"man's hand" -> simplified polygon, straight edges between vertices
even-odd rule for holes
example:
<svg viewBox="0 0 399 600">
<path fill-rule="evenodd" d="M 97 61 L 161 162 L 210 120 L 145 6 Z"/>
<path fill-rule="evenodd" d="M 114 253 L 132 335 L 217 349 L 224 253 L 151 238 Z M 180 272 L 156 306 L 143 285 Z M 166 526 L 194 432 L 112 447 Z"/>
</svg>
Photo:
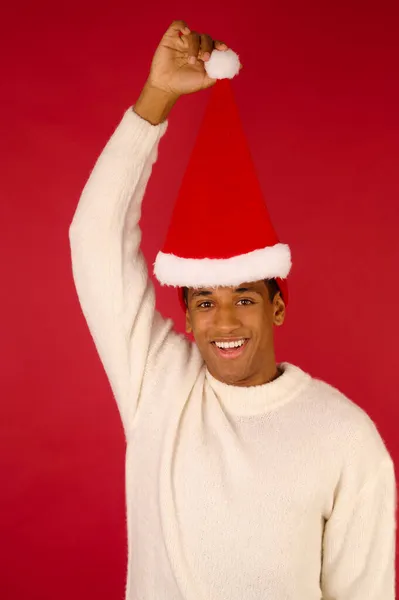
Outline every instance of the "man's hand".
<svg viewBox="0 0 399 600">
<path fill-rule="evenodd" d="M 173 22 L 163 36 L 153 58 L 148 79 L 139 98 L 134 107 L 136 113 L 153 124 L 157 124 L 165 120 L 177 99 L 182 95 L 190 94 L 210 87 L 216 83 L 216 79 L 212 79 L 207 75 L 204 64 L 209 59 L 213 49 L 224 51 L 228 49 L 227 45 L 220 41 L 213 40 L 211 36 L 191 31 L 184 21 L 179 20 Z"/>
<path fill-rule="evenodd" d="M 208 77 L 204 64 L 208 60 L 214 48 L 223 51 L 227 50 L 226 44 L 212 39 L 210 35 L 198 33 L 190 29 L 184 21 L 174 21 L 164 35 L 154 55 L 150 71 L 149 82 L 152 86 L 176 96 L 188 94 L 211 87 L 217 81 Z"/>
</svg>

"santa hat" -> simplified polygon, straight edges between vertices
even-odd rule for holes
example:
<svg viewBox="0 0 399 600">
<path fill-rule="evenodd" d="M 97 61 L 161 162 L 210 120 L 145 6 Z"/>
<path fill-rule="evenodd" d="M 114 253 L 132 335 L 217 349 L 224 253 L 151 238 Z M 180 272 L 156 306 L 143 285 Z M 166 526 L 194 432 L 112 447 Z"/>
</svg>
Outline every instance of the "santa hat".
<svg viewBox="0 0 399 600">
<path fill-rule="evenodd" d="M 184 287 L 204 287 L 237 286 L 241 283 L 266 279 L 276 279 L 285 302 L 288 303 L 288 291 L 285 279 L 289 274 L 291 266 L 291 255 L 289 246 L 280 242 L 271 221 L 262 193 L 240 119 L 230 79 L 221 79 L 213 86 L 200 130 L 178 194 L 164 246 L 157 256 L 154 267 L 155 277 L 163 284 L 178 287 L 180 291 Z"/>
</svg>

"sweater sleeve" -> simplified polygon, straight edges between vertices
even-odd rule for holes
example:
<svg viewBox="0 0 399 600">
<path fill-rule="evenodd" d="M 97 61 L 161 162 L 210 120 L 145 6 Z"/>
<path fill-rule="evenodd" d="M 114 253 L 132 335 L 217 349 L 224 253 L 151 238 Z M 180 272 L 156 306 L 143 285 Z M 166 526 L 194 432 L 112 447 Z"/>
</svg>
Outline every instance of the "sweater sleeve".
<svg viewBox="0 0 399 600">
<path fill-rule="evenodd" d="M 383 459 L 377 472 L 370 477 L 351 502 L 343 492 L 342 497 L 338 496 L 331 516 L 326 525 L 323 546 L 322 586 L 323 600 L 395 600 L 395 560 L 397 496 L 394 467 L 391 457 Z"/>
<path fill-rule="evenodd" d="M 155 309 L 155 295 L 152 283 L 148 276 L 145 260 L 140 249 L 141 233 L 139 226 L 142 199 L 154 164 L 157 159 L 159 142 L 167 128 L 167 122 L 154 126 L 140 117 L 130 108 L 126 113 L 99 157 L 81 195 L 69 232 L 73 276 L 81 307 L 116 399 L 126 434 L 132 424 L 145 378 L 154 375 L 161 346 L 164 350 L 172 337 L 172 346 L 179 346 L 181 352 L 188 352 L 186 339 L 172 331 L 172 321 L 163 319 Z"/>
</svg>

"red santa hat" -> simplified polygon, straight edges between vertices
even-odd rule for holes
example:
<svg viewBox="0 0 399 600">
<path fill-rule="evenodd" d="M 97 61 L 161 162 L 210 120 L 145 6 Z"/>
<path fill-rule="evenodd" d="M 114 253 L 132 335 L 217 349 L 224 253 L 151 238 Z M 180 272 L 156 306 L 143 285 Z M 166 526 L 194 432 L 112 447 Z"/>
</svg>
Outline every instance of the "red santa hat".
<svg viewBox="0 0 399 600">
<path fill-rule="evenodd" d="M 263 196 L 240 119 L 230 79 L 221 79 L 213 86 L 200 130 L 178 194 L 164 246 L 157 256 L 154 266 L 154 273 L 161 284 L 179 287 L 180 295 L 183 287 L 204 287 L 237 286 L 241 283 L 266 279 L 276 279 L 285 302 L 288 303 L 288 291 L 285 279 L 289 274 L 291 266 L 291 255 L 289 246 L 280 242 L 272 223 Z"/>
</svg>

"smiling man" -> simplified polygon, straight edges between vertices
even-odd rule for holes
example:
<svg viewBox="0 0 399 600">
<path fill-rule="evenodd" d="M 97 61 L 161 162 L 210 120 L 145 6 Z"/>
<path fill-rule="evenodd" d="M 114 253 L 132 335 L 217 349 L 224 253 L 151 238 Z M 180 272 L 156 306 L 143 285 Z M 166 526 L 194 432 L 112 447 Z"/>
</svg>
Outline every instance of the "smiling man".
<svg viewBox="0 0 399 600">
<path fill-rule="evenodd" d="M 190 30 L 183 21 L 174 21 L 165 33 L 155 54 L 147 82 L 133 109 L 129 109 L 104 149 L 84 189 L 70 229 L 73 272 L 80 303 L 115 396 L 126 434 L 126 495 L 128 546 L 127 600 L 361 600 L 394 600 L 395 526 L 396 490 L 393 462 L 377 429 L 365 412 L 333 388 L 289 363 L 276 364 L 273 329 L 283 324 L 288 301 L 287 277 L 291 264 L 290 250 L 275 234 L 250 157 L 229 82 L 210 80 L 204 67 L 213 51 L 228 52 L 226 45 Z M 212 86 L 211 99 L 177 199 L 164 247 L 157 257 L 154 271 L 161 283 L 175 286 L 195 343 L 173 331 L 173 324 L 155 311 L 155 294 L 141 249 L 140 213 L 143 196 L 158 153 L 159 143 L 167 128 L 167 116 L 179 97 Z"/>
<path fill-rule="evenodd" d="M 186 331 L 193 334 L 197 345 L 210 373 L 217 379 L 231 385 L 242 386 L 260 385 L 273 380 L 281 373 L 277 368 L 274 347 L 274 327 L 283 325 L 285 313 L 285 306 L 274 280 L 248 282 L 236 287 L 224 287 L 213 289 L 188 289 L 184 292 L 187 305 L 186 318 Z"/>
</svg>

